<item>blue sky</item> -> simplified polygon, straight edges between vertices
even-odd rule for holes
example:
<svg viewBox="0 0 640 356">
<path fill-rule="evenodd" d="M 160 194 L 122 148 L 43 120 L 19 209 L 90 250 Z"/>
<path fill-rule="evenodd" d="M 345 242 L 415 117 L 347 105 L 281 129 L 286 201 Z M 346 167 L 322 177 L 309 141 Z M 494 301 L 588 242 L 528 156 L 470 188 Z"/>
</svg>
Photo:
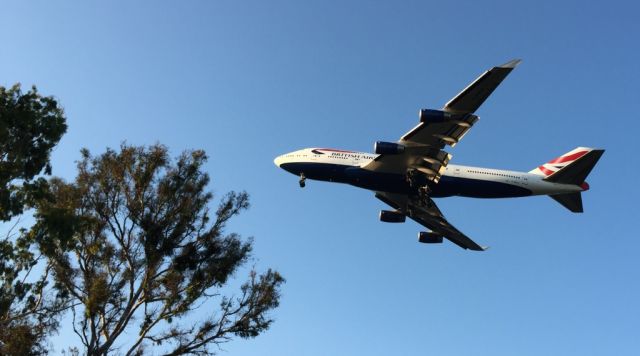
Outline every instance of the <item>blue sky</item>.
<svg viewBox="0 0 640 356">
<path fill-rule="evenodd" d="M 509 1 L 253 1 L 121 1 L 99 2 L 3 1 L 0 13 L 0 85 L 36 84 L 42 93 L 56 95 L 65 107 L 70 129 L 53 154 L 54 174 L 72 180 L 80 148 L 87 147 L 96 154 L 120 144 L 167 144 L 175 154 L 190 148 L 204 148 L 211 157 L 207 166 L 215 193 L 245 189 L 252 195 L 252 208 L 234 221 L 230 229 L 255 238 L 255 265 L 260 269 L 275 267 L 286 277 L 281 307 L 272 314 L 277 321 L 268 332 L 250 341 L 237 340 L 225 345 L 223 355 L 266 355 L 631 355 L 640 353 L 640 285 L 637 167 L 639 48 L 638 4 L 631 1 L 584 2 L 580 1 L 519 2 Z M 296 178 L 272 165 L 274 156 L 301 148 L 317 146 L 370 151 L 375 140 L 395 140 L 415 125 L 419 108 L 439 108 L 485 69 L 515 58 L 524 60 L 477 112 L 481 119 L 459 145 L 450 150 L 456 163 L 526 171 L 577 146 L 601 147 L 608 150 L 588 180 L 592 189 L 584 195 L 585 213 L 575 216 L 547 197 L 494 200 L 451 198 L 437 202 L 450 221 L 478 242 L 493 247 L 485 253 L 464 251 L 451 244 L 431 246 L 417 244 L 418 224 L 382 224 L 376 218 L 383 205 L 369 192 L 342 185 L 310 181 L 301 191 Z M 52 339 L 56 352 L 77 342 L 68 326 Z"/>
</svg>

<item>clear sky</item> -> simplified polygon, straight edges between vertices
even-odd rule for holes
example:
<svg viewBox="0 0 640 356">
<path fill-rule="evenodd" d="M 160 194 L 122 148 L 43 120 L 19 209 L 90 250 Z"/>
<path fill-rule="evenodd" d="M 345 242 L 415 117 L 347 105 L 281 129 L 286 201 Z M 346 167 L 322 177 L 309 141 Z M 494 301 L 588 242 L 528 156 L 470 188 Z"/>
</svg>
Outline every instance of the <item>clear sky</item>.
<svg viewBox="0 0 640 356">
<path fill-rule="evenodd" d="M 231 355 L 640 355 L 640 244 L 638 202 L 638 132 L 640 6 L 635 1 L 280 1 L 0 1 L 0 85 L 36 84 L 43 94 L 58 96 L 65 108 L 70 128 L 53 154 L 54 174 L 72 180 L 82 146 L 97 154 L 120 144 L 167 144 L 175 154 L 190 148 L 204 148 L 211 157 L 207 166 L 215 193 L 245 189 L 252 195 L 252 208 L 230 226 L 244 236 L 255 236 L 256 268 L 276 267 L 287 279 L 272 329 L 255 339 L 234 341 L 223 347 Z M 305 190 L 298 187 L 297 178 L 274 166 L 273 157 L 300 148 L 317 146 L 370 151 L 375 140 L 395 140 L 415 125 L 419 108 L 439 108 L 485 69 L 517 57 L 524 60 L 477 112 L 481 119 L 452 152 L 454 163 L 527 171 L 577 146 L 604 147 L 607 151 L 588 180 L 592 189 L 584 195 L 585 214 L 572 214 L 547 197 L 495 200 L 448 198 L 437 203 L 453 224 L 491 250 L 481 253 L 463 250 L 452 244 L 424 245 L 417 243 L 418 224 L 383 224 L 376 219 L 379 210 L 386 207 L 370 193 L 350 186 L 309 181 Z M 53 341 L 56 353 L 77 342 L 68 324 Z"/>
</svg>

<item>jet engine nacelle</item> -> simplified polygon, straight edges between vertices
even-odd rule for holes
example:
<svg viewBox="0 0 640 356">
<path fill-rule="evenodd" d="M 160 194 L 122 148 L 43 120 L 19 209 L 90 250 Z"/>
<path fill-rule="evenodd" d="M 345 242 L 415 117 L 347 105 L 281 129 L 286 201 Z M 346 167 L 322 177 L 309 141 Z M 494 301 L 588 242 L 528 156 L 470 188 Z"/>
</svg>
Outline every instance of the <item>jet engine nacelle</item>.
<svg viewBox="0 0 640 356">
<path fill-rule="evenodd" d="M 420 232 L 418 241 L 422 243 L 442 243 L 443 241 L 443 236 L 437 233 L 433 232 Z"/>
<path fill-rule="evenodd" d="M 479 120 L 478 116 L 471 114 L 466 113 L 464 114 L 458 114 L 440 110 L 428 109 L 421 109 L 419 112 L 419 120 L 422 122 L 432 122 L 434 123 L 448 121 L 453 121 L 459 125 L 465 127 L 469 127 Z"/>
<path fill-rule="evenodd" d="M 379 216 L 380 221 L 390 223 L 404 223 L 406 219 L 406 216 L 400 212 L 392 211 L 381 210 Z"/>
<path fill-rule="evenodd" d="M 428 109 L 421 109 L 419 112 L 419 118 L 421 122 L 442 122 L 448 120 L 459 120 L 470 117 L 475 115 L 463 114 L 456 114 L 449 112 L 440 110 Z"/>
<path fill-rule="evenodd" d="M 377 154 L 400 154 L 404 152 L 405 148 L 405 146 L 398 144 L 389 142 L 377 141 L 374 145 L 374 152 Z"/>
<path fill-rule="evenodd" d="M 421 109 L 419 112 L 419 118 L 420 122 L 441 122 L 450 117 L 451 114 L 440 110 L 426 109 Z"/>
</svg>

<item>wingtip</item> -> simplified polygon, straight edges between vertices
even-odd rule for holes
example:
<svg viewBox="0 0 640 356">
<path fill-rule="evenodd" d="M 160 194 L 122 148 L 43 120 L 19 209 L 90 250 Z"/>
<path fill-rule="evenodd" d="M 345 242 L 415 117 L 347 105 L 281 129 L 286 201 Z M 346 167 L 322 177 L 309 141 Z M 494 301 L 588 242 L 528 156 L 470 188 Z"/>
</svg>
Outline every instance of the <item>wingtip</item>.
<svg viewBox="0 0 640 356">
<path fill-rule="evenodd" d="M 515 59 L 499 66 L 497 67 L 502 68 L 507 68 L 512 69 L 514 68 L 522 62 L 522 60 L 520 59 Z"/>
</svg>

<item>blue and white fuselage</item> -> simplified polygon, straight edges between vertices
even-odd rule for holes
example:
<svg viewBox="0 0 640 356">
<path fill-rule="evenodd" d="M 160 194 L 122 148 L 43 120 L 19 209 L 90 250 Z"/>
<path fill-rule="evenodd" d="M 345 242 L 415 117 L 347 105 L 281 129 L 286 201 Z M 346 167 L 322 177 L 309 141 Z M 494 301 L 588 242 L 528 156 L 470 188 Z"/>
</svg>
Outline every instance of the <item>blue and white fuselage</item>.
<svg viewBox="0 0 640 356">
<path fill-rule="evenodd" d="M 295 175 L 314 180 L 343 183 L 374 191 L 404 194 L 414 194 L 416 189 L 410 185 L 404 174 L 377 172 L 363 168 L 377 158 L 377 154 L 341 150 L 318 148 L 307 148 L 279 156 L 273 161 L 277 166 Z M 578 185 L 557 183 L 544 180 L 544 175 L 522 172 L 449 164 L 446 168 L 437 184 L 430 185 L 431 191 L 430 196 L 435 198 L 457 196 L 480 198 L 499 198 L 562 194 L 581 192 L 589 189 L 587 184 Z"/>
</svg>

